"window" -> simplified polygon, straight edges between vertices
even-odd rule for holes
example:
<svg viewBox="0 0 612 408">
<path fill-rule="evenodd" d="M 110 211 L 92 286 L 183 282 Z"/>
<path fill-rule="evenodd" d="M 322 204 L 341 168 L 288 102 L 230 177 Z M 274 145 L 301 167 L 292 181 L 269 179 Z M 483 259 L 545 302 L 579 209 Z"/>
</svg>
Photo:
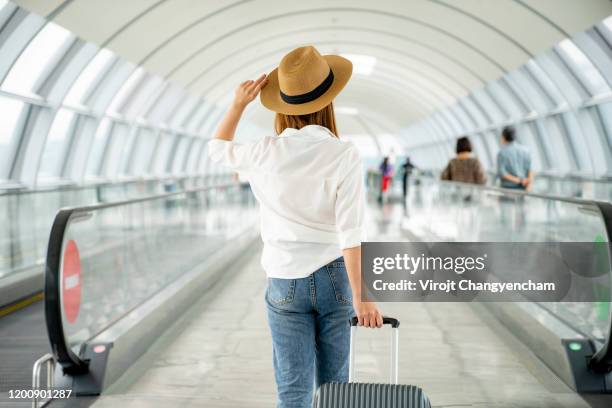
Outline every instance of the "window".
<svg viewBox="0 0 612 408">
<path fill-rule="evenodd" d="M 83 99 L 87 96 L 95 82 L 103 71 L 108 68 L 109 64 L 113 58 L 113 53 L 106 49 L 101 49 L 81 73 L 71 88 L 65 99 L 65 103 L 76 105 L 83 103 Z"/>
<path fill-rule="evenodd" d="M 0 179 L 5 179 L 8 175 L 10 163 L 12 162 L 13 146 L 17 132 L 18 123 L 24 106 L 23 102 L 0 96 Z"/>
<path fill-rule="evenodd" d="M 540 89 L 538 85 L 528 73 L 527 73 L 520 68 L 507 74 L 508 83 L 512 85 L 516 92 L 520 92 L 520 94 L 524 96 L 523 99 L 530 104 L 530 107 L 539 113 L 545 113 L 551 110 L 555 105 L 553 101 Z"/>
<path fill-rule="evenodd" d="M 169 133 L 164 133 L 159 141 L 158 146 L 156 151 L 153 165 L 154 165 L 153 169 L 155 174 L 160 175 L 166 174 L 168 159 L 171 150 L 173 145 L 174 139 Z"/>
<path fill-rule="evenodd" d="M 103 174 L 108 178 L 114 178 L 118 175 L 121 154 L 124 150 L 128 137 L 129 127 L 122 123 L 115 123 L 109 136 L 109 142 L 103 158 Z"/>
<path fill-rule="evenodd" d="M 75 113 L 65 109 L 61 109 L 55 116 L 45 143 L 40 165 L 38 176 L 39 180 L 42 179 L 56 178 L 60 176 L 61 166 L 64 160 L 64 156 L 67 146 L 69 140 L 69 136 Z"/>
<path fill-rule="evenodd" d="M 551 168 L 563 174 L 569 172 L 572 168 L 573 160 L 569 153 L 558 123 L 554 118 L 550 117 L 545 119 L 536 121 L 543 124 L 543 126 L 538 128 L 542 136 L 542 139 L 547 139 L 547 146 L 551 151 Z"/>
<path fill-rule="evenodd" d="M 550 98 L 554 101 L 556 105 L 560 105 L 564 100 L 563 96 L 559 91 L 558 85 L 554 83 L 535 60 L 530 59 L 525 66 L 527 71 L 532 75 L 539 84 L 545 91 Z"/>
<path fill-rule="evenodd" d="M 185 162 L 188 149 L 191 143 L 191 139 L 186 137 L 182 137 L 179 142 L 178 146 L 175 152 L 173 159 L 172 167 L 172 171 L 175 175 L 183 172 L 186 164 Z"/>
<path fill-rule="evenodd" d="M 186 171 L 187 173 L 192 174 L 196 172 L 196 168 L 198 160 L 200 157 L 202 149 L 202 145 L 204 142 L 204 140 L 198 137 L 194 142 L 190 150 L 189 156 L 187 160 L 187 164 Z"/>
<path fill-rule="evenodd" d="M 157 139 L 157 134 L 149 128 L 141 128 L 137 138 L 132 165 L 131 174 L 136 175 L 143 175 L 149 173 L 149 167 L 150 163 Z"/>
<path fill-rule="evenodd" d="M 134 148 L 136 145 L 136 137 L 138 132 L 138 128 L 134 125 L 129 131 L 127 139 L 124 143 L 120 153 L 120 158 L 118 170 L 118 174 L 122 175 L 126 175 L 130 174 L 130 168 L 132 165 L 132 158 L 134 154 Z"/>
<path fill-rule="evenodd" d="M 483 128 L 491 124 L 489 120 L 485 116 L 480 108 L 474 103 L 472 99 L 468 96 L 461 99 L 459 103 L 468 111 L 471 117 L 477 124 L 477 128 Z"/>
<path fill-rule="evenodd" d="M 101 121 L 96 132 L 93 142 L 87 165 L 87 170 L 86 172 L 88 176 L 99 176 L 102 160 L 106 147 L 108 134 L 112 127 L 112 121 L 107 118 L 101 119 Z"/>
<path fill-rule="evenodd" d="M 561 54 L 573 69 L 574 73 L 580 78 L 582 83 L 587 87 L 591 95 L 595 95 L 609 92 L 609 88 L 607 83 L 601 74 L 589 59 L 576 45 L 571 39 L 565 39 L 559 43 L 557 47 Z"/>
<path fill-rule="evenodd" d="M 145 71 L 142 67 L 138 67 L 130 76 L 116 94 L 107 109 L 107 113 L 117 113 L 123 106 L 123 105 L 127 100 L 133 93 L 136 86 L 142 80 L 145 75 Z"/>
<path fill-rule="evenodd" d="M 499 80 L 488 83 L 487 87 L 491 94 L 500 105 L 504 108 L 505 112 L 509 115 L 509 119 L 517 119 L 523 116 L 524 111 L 521 107 L 520 101 L 518 101 L 515 95 L 510 90 L 505 82 Z"/>
<path fill-rule="evenodd" d="M 19 57 L 2 84 L 2 88 L 17 93 L 29 93 L 34 92 L 38 81 L 61 48 L 66 41 L 72 38 L 72 34 L 67 30 L 54 23 L 49 22 L 45 26 L 34 38 L 29 45 Z"/>
<path fill-rule="evenodd" d="M 500 106 L 495 102 L 483 87 L 472 93 L 473 97 L 487 114 L 490 119 L 495 123 L 499 123 L 505 120 L 507 116 L 505 113 L 500 110 Z"/>
</svg>

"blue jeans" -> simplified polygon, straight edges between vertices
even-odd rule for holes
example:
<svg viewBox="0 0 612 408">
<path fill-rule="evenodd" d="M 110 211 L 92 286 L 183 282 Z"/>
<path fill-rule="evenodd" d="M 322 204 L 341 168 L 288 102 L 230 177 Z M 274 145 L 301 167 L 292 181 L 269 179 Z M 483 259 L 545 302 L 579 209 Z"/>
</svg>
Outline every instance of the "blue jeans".
<svg viewBox="0 0 612 408">
<path fill-rule="evenodd" d="M 352 304 L 352 294 L 343 258 L 340 257 L 319 269 L 306 278 L 294 279 L 269 278 L 266 296 L 268 319 L 273 341 L 273 360 L 278 393 L 278 408 L 308 408 L 312 407 L 313 388 L 327 382 L 348 382 L 350 330 L 349 319 L 353 313 Z"/>
</svg>

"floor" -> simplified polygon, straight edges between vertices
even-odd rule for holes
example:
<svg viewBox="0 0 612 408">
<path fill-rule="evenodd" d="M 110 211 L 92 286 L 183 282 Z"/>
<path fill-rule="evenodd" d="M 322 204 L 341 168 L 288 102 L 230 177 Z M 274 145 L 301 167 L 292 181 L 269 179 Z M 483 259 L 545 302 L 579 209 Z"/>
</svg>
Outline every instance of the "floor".
<svg viewBox="0 0 612 408">
<path fill-rule="evenodd" d="M 273 407 L 276 400 L 271 361 L 271 343 L 268 331 L 263 300 L 265 285 L 264 273 L 259 265 L 259 251 L 247 255 L 206 295 L 161 338 L 141 361 L 125 374 L 120 387 L 115 387 L 94 402 L 92 407 L 103 408 L 120 406 L 128 408 L 152 407 Z M 518 343 L 479 306 L 466 303 L 404 303 L 380 305 L 385 313 L 401 319 L 400 340 L 400 382 L 418 384 L 428 393 L 434 407 L 562 407 L 573 408 L 590 406 L 572 392 Z M 371 330 L 361 329 L 357 341 L 357 379 L 361 381 L 385 381 L 388 370 L 387 359 L 389 329 Z"/>
</svg>

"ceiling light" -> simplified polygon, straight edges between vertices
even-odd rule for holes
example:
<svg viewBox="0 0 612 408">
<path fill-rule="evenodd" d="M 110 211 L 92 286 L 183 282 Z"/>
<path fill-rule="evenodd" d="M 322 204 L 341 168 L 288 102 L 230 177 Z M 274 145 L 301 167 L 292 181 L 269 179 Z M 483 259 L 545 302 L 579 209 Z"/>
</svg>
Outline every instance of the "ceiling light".
<svg viewBox="0 0 612 408">
<path fill-rule="evenodd" d="M 356 115 L 359 113 L 357 108 L 351 107 L 341 106 L 337 106 L 339 107 L 335 107 L 335 112 L 339 114 L 350 115 Z"/>
<path fill-rule="evenodd" d="M 349 59 L 353 64 L 353 73 L 361 75 L 370 75 L 377 61 L 376 57 L 368 55 L 350 54 L 340 54 L 345 58 Z"/>
</svg>

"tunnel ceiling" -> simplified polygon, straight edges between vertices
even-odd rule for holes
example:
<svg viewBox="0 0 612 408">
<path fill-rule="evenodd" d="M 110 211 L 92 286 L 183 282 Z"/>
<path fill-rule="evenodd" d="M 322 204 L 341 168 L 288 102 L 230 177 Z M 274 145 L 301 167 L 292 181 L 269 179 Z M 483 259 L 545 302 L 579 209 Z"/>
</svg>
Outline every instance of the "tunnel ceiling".
<svg viewBox="0 0 612 408">
<path fill-rule="evenodd" d="M 534 56 L 574 33 L 586 29 L 610 14 L 610 2 L 606 0 L 502 0 L 490 1 L 468 0 L 454 1 L 432 0 L 395 1 L 296 1 L 108 0 L 102 1 L 80 0 L 15 0 L 19 5 L 51 19 L 85 39 L 113 50 L 121 56 L 216 102 L 222 103 L 233 87 L 243 79 L 271 70 L 286 52 L 301 44 L 315 44 L 322 52 L 367 56 L 356 61 L 356 73 L 349 88 L 339 103 L 359 107 L 365 104 L 373 116 L 389 123 L 389 127 L 421 118 L 524 63 Z"/>
</svg>

